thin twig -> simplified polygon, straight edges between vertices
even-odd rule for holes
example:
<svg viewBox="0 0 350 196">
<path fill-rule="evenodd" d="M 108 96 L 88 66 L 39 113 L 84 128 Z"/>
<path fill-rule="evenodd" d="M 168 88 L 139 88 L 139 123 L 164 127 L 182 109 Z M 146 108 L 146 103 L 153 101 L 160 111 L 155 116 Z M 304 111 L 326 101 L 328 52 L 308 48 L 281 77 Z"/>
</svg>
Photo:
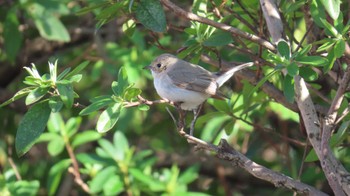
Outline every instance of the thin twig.
<svg viewBox="0 0 350 196">
<path fill-rule="evenodd" d="M 164 99 L 152 101 L 146 99 L 139 95 L 138 97 L 137 95 L 138 101 L 130 102 L 126 102 L 122 103 L 125 104 L 122 106 L 126 108 L 131 107 L 135 107 L 143 104 L 147 105 L 151 105 L 164 103 L 168 103 L 172 105 L 174 105 L 173 102 Z"/>
<path fill-rule="evenodd" d="M 12 152 L 12 148 L 9 144 L 8 151 L 8 161 L 15 174 L 17 180 L 22 180 L 22 178 L 17 168 L 17 167 L 12 158 L 13 153 Z"/>
<path fill-rule="evenodd" d="M 264 47 L 272 51 L 276 50 L 275 46 L 269 42 L 255 35 L 242 31 L 241 30 L 228 25 L 211 20 L 204 17 L 202 17 L 190 12 L 188 12 L 179 7 L 170 1 L 168 0 L 161 0 L 161 3 L 166 7 L 172 11 L 177 15 L 192 21 L 196 21 L 201 23 L 206 24 L 231 33 L 233 34 L 249 40 L 263 46 Z"/>
<path fill-rule="evenodd" d="M 87 193 L 90 193 L 90 191 L 89 187 L 82 179 L 80 174 L 78 162 L 76 158 L 72 148 L 69 143 L 70 142 L 65 142 L 65 146 L 67 150 L 69 156 L 72 162 L 73 167 L 70 167 L 68 170 L 69 172 L 73 174 L 75 182 Z"/>
</svg>

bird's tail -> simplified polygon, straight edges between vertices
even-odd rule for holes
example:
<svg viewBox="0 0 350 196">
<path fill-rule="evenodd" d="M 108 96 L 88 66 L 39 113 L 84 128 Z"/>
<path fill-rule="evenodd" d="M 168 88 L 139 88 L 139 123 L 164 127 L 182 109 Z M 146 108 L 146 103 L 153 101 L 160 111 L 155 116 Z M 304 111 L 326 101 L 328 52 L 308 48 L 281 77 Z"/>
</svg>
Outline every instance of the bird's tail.
<svg viewBox="0 0 350 196">
<path fill-rule="evenodd" d="M 248 63 L 243 64 L 233 67 L 227 71 L 223 72 L 218 72 L 217 75 L 216 81 L 219 87 L 223 85 L 226 81 L 232 77 L 234 73 L 242 69 L 252 66 L 255 63 L 250 62 Z"/>
</svg>

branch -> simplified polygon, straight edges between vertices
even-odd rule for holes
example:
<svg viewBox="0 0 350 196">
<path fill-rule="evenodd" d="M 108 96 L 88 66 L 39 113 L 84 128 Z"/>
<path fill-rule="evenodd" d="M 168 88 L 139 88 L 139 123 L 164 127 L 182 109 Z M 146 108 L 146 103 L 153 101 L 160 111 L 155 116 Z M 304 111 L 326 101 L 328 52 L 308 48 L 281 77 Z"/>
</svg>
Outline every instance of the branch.
<svg viewBox="0 0 350 196">
<path fill-rule="evenodd" d="M 174 123 L 177 125 L 177 130 L 181 136 L 185 137 L 189 143 L 195 143 L 197 148 L 203 149 L 215 152 L 218 158 L 229 161 L 233 166 L 237 166 L 245 170 L 254 176 L 265 181 L 267 181 L 273 184 L 277 187 L 284 187 L 300 194 L 313 195 L 328 195 L 311 186 L 295 180 L 283 174 L 276 172 L 254 162 L 228 145 L 226 140 L 222 139 L 219 145 L 217 146 L 190 135 L 184 131 L 184 116 L 180 116 L 179 121 Z M 173 115 L 170 113 L 174 121 L 176 121 Z"/>
<path fill-rule="evenodd" d="M 138 100 L 139 101 L 131 102 L 126 102 L 122 103 L 125 104 L 122 106 L 126 108 L 131 107 L 135 107 L 143 104 L 150 105 L 165 103 L 169 103 L 170 105 L 174 105 L 173 102 L 164 99 L 152 101 L 146 99 L 139 95 L 137 96 Z"/>
<path fill-rule="evenodd" d="M 349 84 L 350 80 L 350 66 L 348 66 L 343 77 L 339 86 L 336 94 L 330 107 L 327 115 L 324 120 L 324 125 L 322 135 L 322 146 L 328 145 L 332 130 L 333 130 L 335 122 L 337 117 L 338 109 L 339 109 L 344 97 L 344 94 Z"/>
<path fill-rule="evenodd" d="M 315 151 L 317 155 L 320 160 L 322 168 L 329 183 L 336 196 L 337 195 L 345 195 L 344 190 L 348 195 L 350 194 L 348 184 L 349 186 L 349 180 L 346 178 L 349 176 L 342 165 L 338 163 L 334 155 L 330 149 L 329 145 L 325 145 L 327 152 L 327 156 L 323 156 L 321 144 L 321 129 L 319 120 L 317 116 L 316 110 L 312 101 L 308 90 L 305 81 L 299 76 L 295 76 L 295 84 L 296 100 L 301 113 L 309 140 Z"/>
<path fill-rule="evenodd" d="M 255 35 L 242 31 L 241 30 L 225 24 L 221 23 L 202 17 L 190 12 L 188 12 L 179 7 L 170 1 L 168 0 L 161 0 L 161 3 L 166 7 L 172 11 L 177 15 L 183 18 L 193 21 L 195 21 L 215 27 L 222 30 L 227 31 L 237 36 L 239 36 L 249 40 L 258 44 L 272 51 L 276 50 L 275 46 L 273 45 L 269 42 Z"/>
<path fill-rule="evenodd" d="M 69 156 L 72 162 L 73 167 L 69 167 L 68 170 L 74 177 L 75 182 L 87 193 L 90 193 L 90 191 L 89 187 L 82 179 L 80 174 L 78 162 L 76 158 L 72 148 L 69 143 L 70 142 L 65 142 L 65 145 Z"/>
</svg>

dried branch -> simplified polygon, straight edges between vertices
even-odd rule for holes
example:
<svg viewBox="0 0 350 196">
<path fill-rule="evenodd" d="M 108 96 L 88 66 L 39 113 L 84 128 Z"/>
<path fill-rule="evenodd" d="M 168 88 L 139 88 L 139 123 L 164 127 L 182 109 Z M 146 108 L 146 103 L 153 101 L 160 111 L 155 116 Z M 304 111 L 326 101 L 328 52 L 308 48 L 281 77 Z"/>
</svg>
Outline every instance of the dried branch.
<svg viewBox="0 0 350 196">
<path fill-rule="evenodd" d="M 277 43 L 281 38 L 282 40 L 283 30 L 283 25 L 278 10 L 277 5 L 276 5 L 274 0 L 260 0 L 261 7 L 263 12 L 266 23 L 270 34 L 272 38 L 273 43 L 277 44 Z"/>
<path fill-rule="evenodd" d="M 349 84 L 350 80 L 350 66 L 348 66 L 343 77 L 339 86 L 336 94 L 330 107 L 327 115 L 324 120 L 324 125 L 322 135 L 322 146 L 327 145 L 328 145 L 332 130 L 333 130 L 337 116 L 338 110 L 339 109 L 344 97 L 344 94 Z"/>
<path fill-rule="evenodd" d="M 186 11 L 176 5 L 170 1 L 168 0 L 161 0 L 160 2 L 166 7 L 172 11 L 177 15 L 181 17 L 192 21 L 196 21 L 201 23 L 206 24 L 231 33 L 237 36 L 239 36 L 249 40 L 258 44 L 272 51 L 276 50 L 274 45 L 267 41 L 255 35 L 242 31 L 241 30 L 228 25 L 211 20 Z"/>
<path fill-rule="evenodd" d="M 306 130 L 309 140 L 315 151 L 320 160 L 322 168 L 331 187 L 335 194 L 336 195 L 345 195 L 345 193 L 350 194 L 349 189 L 349 180 L 347 179 L 349 175 L 341 164 L 337 162 L 337 161 L 328 144 L 324 148 L 327 152 L 327 156 L 324 156 L 321 145 L 321 129 L 319 119 L 318 119 L 315 107 L 312 101 L 304 80 L 299 76 L 295 76 L 295 84 L 296 100 L 302 116 Z"/>
<path fill-rule="evenodd" d="M 184 120 L 182 115 L 180 115 L 178 122 L 175 122 L 179 134 L 186 138 L 189 143 L 195 144 L 197 148 L 202 149 L 208 150 L 216 153 L 216 156 L 221 159 L 229 161 L 233 166 L 237 166 L 245 170 L 254 176 L 258 178 L 269 182 L 273 184 L 277 187 L 284 187 L 300 194 L 315 195 L 328 195 L 311 186 L 295 180 L 283 174 L 276 172 L 254 162 L 239 152 L 234 149 L 228 144 L 226 140 L 222 139 L 219 145 L 217 146 L 197 138 L 186 133 L 184 129 Z M 176 120 L 172 114 L 171 115 L 174 121 Z"/>
</svg>

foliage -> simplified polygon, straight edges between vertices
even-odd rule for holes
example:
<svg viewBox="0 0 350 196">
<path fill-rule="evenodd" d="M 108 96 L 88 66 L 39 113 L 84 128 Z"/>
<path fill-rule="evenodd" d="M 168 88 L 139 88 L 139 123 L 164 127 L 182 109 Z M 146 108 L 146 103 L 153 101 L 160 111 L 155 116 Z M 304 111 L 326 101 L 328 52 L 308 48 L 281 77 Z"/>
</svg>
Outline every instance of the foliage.
<svg viewBox="0 0 350 196">
<path fill-rule="evenodd" d="M 159 99 L 151 82 L 151 74 L 142 68 L 149 64 L 159 54 L 169 52 L 212 71 L 219 71 L 204 60 L 203 55 L 215 61 L 220 68 L 225 67 L 225 62 L 241 62 L 254 61 L 256 65 L 247 75 L 238 75 L 245 80 L 236 80 L 222 89 L 229 98 L 225 100 L 208 99 L 196 124 L 194 136 L 216 145 L 223 138 L 249 158 L 267 167 L 322 190 L 327 190 L 327 181 L 318 163 L 319 158 L 314 149 L 310 150 L 305 127 L 297 109 L 295 83 L 298 76 L 306 81 L 321 118 L 321 109 L 328 109 L 337 95 L 337 90 L 348 65 L 349 22 L 347 18 L 348 2 L 317 0 L 280 1 L 278 6 L 283 19 L 285 36 L 276 43 L 272 44 L 261 13 L 259 1 L 222 1 L 194 0 L 192 4 L 186 1 L 172 1 L 179 6 L 187 9 L 196 16 L 177 13 L 162 1 L 153 0 L 105 1 L 66 1 L 42 0 L 30 1 L 0 2 L 0 60 L 2 64 L 0 84 L 0 115 L 2 130 L 0 134 L 0 195 L 30 195 L 79 192 L 77 194 L 114 195 L 203 195 L 244 194 L 291 194 L 292 191 L 245 179 L 245 173 L 235 168 L 235 173 L 222 173 L 221 168 L 230 166 L 217 162 L 214 157 L 194 152 L 186 140 L 176 133 L 176 127 L 165 109 L 167 103 L 149 100 Z M 349 92 L 345 90 L 344 97 L 339 106 L 337 122 L 330 140 L 330 145 L 337 159 L 349 170 L 350 163 L 348 146 L 349 140 Z M 250 34 L 271 44 L 276 50 L 269 49 Z M 222 25 L 230 26 L 242 32 L 234 34 Z M 74 185 L 64 186 L 65 179 L 74 179 Z M 213 22 L 203 22 L 203 18 Z M 47 67 L 43 61 L 49 61 Z M 192 116 L 188 115 L 188 123 Z"/>
</svg>

